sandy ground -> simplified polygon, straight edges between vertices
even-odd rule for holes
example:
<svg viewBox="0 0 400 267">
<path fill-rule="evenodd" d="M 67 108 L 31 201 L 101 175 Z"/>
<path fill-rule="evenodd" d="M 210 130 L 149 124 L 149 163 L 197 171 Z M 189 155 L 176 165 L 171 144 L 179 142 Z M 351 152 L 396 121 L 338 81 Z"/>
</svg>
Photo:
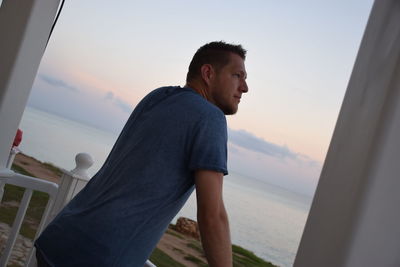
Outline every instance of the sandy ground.
<svg viewBox="0 0 400 267">
<path fill-rule="evenodd" d="M 193 242 L 200 245 L 199 241 L 198 241 L 190 237 L 185 236 L 171 229 L 169 229 L 164 235 L 157 246 L 160 249 L 166 253 L 175 260 L 183 264 L 183 265 L 191 267 L 191 266 L 195 267 L 199 266 L 199 265 L 185 259 L 186 256 L 191 255 L 201 260 L 206 264 L 206 260 L 204 254 L 195 249 L 187 246 Z M 180 238 L 177 237 L 176 234 L 182 237 Z M 175 234 L 169 234 L 173 232 Z"/>
<path fill-rule="evenodd" d="M 35 176 L 39 178 L 58 183 L 60 182 L 60 176 L 59 176 L 53 171 L 44 167 L 42 162 L 39 161 L 32 157 L 26 155 L 22 153 L 20 153 L 16 155 L 16 156 L 13 163 L 23 168 Z"/>
</svg>

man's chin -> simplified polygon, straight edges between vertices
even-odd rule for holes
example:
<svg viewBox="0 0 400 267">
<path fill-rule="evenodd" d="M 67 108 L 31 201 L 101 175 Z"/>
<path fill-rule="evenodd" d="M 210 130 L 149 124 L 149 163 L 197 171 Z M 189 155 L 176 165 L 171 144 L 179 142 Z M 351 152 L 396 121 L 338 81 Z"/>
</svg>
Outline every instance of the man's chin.
<svg viewBox="0 0 400 267">
<path fill-rule="evenodd" d="M 223 111 L 225 115 L 233 115 L 237 113 L 238 109 L 238 108 L 233 109 L 231 108 L 229 109 L 225 109 L 221 110 Z"/>
<path fill-rule="evenodd" d="M 226 115 L 232 115 L 236 114 L 236 113 L 238 110 L 238 105 L 222 105 L 218 103 L 215 103 L 216 106 Z"/>
</svg>

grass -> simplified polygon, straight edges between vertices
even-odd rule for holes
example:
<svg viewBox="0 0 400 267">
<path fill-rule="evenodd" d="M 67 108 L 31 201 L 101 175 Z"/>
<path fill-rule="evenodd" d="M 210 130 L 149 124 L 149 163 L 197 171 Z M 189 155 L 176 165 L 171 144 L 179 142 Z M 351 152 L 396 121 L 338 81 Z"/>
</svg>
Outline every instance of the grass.
<svg viewBox="0 0 400 267">
<path fill-rule="evenodd" d="M 196 251 L 202 253 L 200 254 L 204 254 L 201 244 L 198 242 L 191 241 L 191 242 L 186 244 L 187 246 L 188 247 L 194 249 Z"/>
<path fill-rule="evenodd" d="M 250 266 L 259 267 L 275 267 L 277 266 L 273 264 L 262 259 L 258 257 L 252 252 L 245 249 L 241 247 L 236 245 L 232 245 L 233 257 L 233 266 L 236 267 L 246 267 Z"/>
<path fill-rule="evenodd" d="M 36 230 L 40 221 L 46 205 L 50 196 L 44 192 L 34 191 L 26 213 L 25 218 L 20 230 L 20 234 L 28 238 L 33 239 L 36 233 Z M 4 193 L 2 203 L 0 207 L 0 221 L 6 223 L 11 226 L 14 222 L 18 207 L 14 202 L 20 203 L 23 196 L 25 190 L 24 188 L 9 184 L 4 185 Z M 34 177 L 35 176 L 27 171 L 22 167 L 13 164 L 12 168 L 14 171 L 24 175 L 26 175 Z"/>
<path fill-rule="evenodd" d="M 62 170 L 58 167 L 48 162 L 41 162 L 32 157 L 25 155 L 25 156 L 34 160 L 35 161 L 40 163 L 45 168 L 49 170 L 59 177 L 61 177 L 63 174 Z M 37 177 L 27 171 L 22 167 L 15 164 L 12 164 L 12 170 L 24 175 L 35 177 Z M 24 165 L 29 165 L 29 163 L 24 161 L 22 161 L 21 164 Z"/>
<path fill-rule="evenodd" d="M 1 206 L 0 209 L 0 221 L 7 224 L 11 226 L 13 224 L 16 213 L 17 213 L 18 207 L 13 207 L 9 206 L 5 207 Z"/>
<path fill-rule="evenodd" d="M 186 253 L 182 250 L 178 248 L 176 248 L 174 246 L 173 251 L 176 251 L 180 253 L 180 254 L 184 254 Z"/>
<path fill-rule="evenodd" d="M 176 237 L 180 239 L 184 239 L 184 237 L 180 234 L 176 232 L 169 229 L 168 230 L 167 228 L 166 233 Z"/>
<path fill-rule="evenodd" d="M 233 266 L 236 267 L 275 267 L 277 266 L 273 264 L 262 259 L 257 256 L 252 252 L 241 247 L 236 245 L 232 245 L 233 259 Z M 201 244 L 197 241 L 192 241 L 188 243 L 187 242 L 186 246 L 200 253 L 204 254 Z M 201 265 L 201 263 L 197 262 L 195 258 L 192 258 L 191 262 L 192 261 L 200 266 L 208 266 L 206 265 Z M 190 259 L 185 257 L 185 259 L 190 260 Z"/>
<path fill-rule="evenodd" d="M 21 227 L 20 234 L 28 238 L 33 239 L 36 233 L 36 229 L 40 221 L 49 197 L 48 194 L 42 192 L 34 191 L 26 213 L 24 221 Z M 22 198 L 23 194 L 25 190 L 24 188 L 8 184 L 5 184 L 4 190 L 3 203 L 8 203 L 8 205 L 4 205 L 4 204 L 0 206 L 0 221 L 6 223 L 11 226 L 13 225 L 16 214 L 18 210 L 18 206 L 14 206 L 15 201 L 19 203 Z"/>
<path fill-rule="evenodd" d="M 63 174 L 62 170 L 56 166 L 50 163 L 46 162 L 45 162 L 43 163 L 42 163 L 44 167 L 51 171 L 58 176 L 61 177 Z"/>
<path fill-rule="evenodd" d="M 201 260 L 196 257 L 191 255 L 188 255 L 183 258 L 194 263 L 198 266 L 203 267 L 209 266 Z"/>
<path fill-rule="evenodd" d="M 159 267 L 185 267 L 182 264 L 174 260 L 168 255 L 159 249 L 157 248 L 155 248 L 152 254 L 149 259 L 154 264 Z"/>
<path fill-rule="evenodd" d="M 11 169 L 14 171 L 23 175 L 31 176 L 32 177 L 37 177 L 35 176 L 31 173 L 25 170 L 24 168 L 17 165 L 13 164 Z"/>
</svg>

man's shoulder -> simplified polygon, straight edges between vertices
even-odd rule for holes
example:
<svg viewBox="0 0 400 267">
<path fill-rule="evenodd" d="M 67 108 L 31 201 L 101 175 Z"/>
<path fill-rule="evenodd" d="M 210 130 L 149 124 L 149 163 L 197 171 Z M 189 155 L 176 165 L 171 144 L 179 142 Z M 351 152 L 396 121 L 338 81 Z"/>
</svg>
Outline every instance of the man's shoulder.
<svg viewBox="0 0 400 267">
<path fill-rule="evenodd" d="M 157 103 L 163 101 L 161 100 L 169 99 L 166 104 L 169 105 L 177 105 L 184 109 L 188 113 L 196 114 L 200 116 L 210 116 L 225 117 L 222 111 L 216 106 L 207 100 L 199 94 L 192 88 L 176 86 L 164 86 L 156 89 L 149 93 L 146 97 L 150 103 Z"/>
</svg>

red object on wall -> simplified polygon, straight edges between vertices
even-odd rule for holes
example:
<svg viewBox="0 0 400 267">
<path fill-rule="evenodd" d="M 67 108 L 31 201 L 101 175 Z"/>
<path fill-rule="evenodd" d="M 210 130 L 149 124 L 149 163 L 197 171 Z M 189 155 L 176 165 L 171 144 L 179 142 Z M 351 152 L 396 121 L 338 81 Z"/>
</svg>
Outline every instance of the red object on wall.
<svg viewBox="0 0 400 267">
<path fill-rule="evenodd" d="M 23 132 L 19 129 L 18 128 L 16 135 L 14 139 L 13 146 L 14 147 L 16 147 L 20 144 L 22 140 L 22 136 Z"/>
</svg>

